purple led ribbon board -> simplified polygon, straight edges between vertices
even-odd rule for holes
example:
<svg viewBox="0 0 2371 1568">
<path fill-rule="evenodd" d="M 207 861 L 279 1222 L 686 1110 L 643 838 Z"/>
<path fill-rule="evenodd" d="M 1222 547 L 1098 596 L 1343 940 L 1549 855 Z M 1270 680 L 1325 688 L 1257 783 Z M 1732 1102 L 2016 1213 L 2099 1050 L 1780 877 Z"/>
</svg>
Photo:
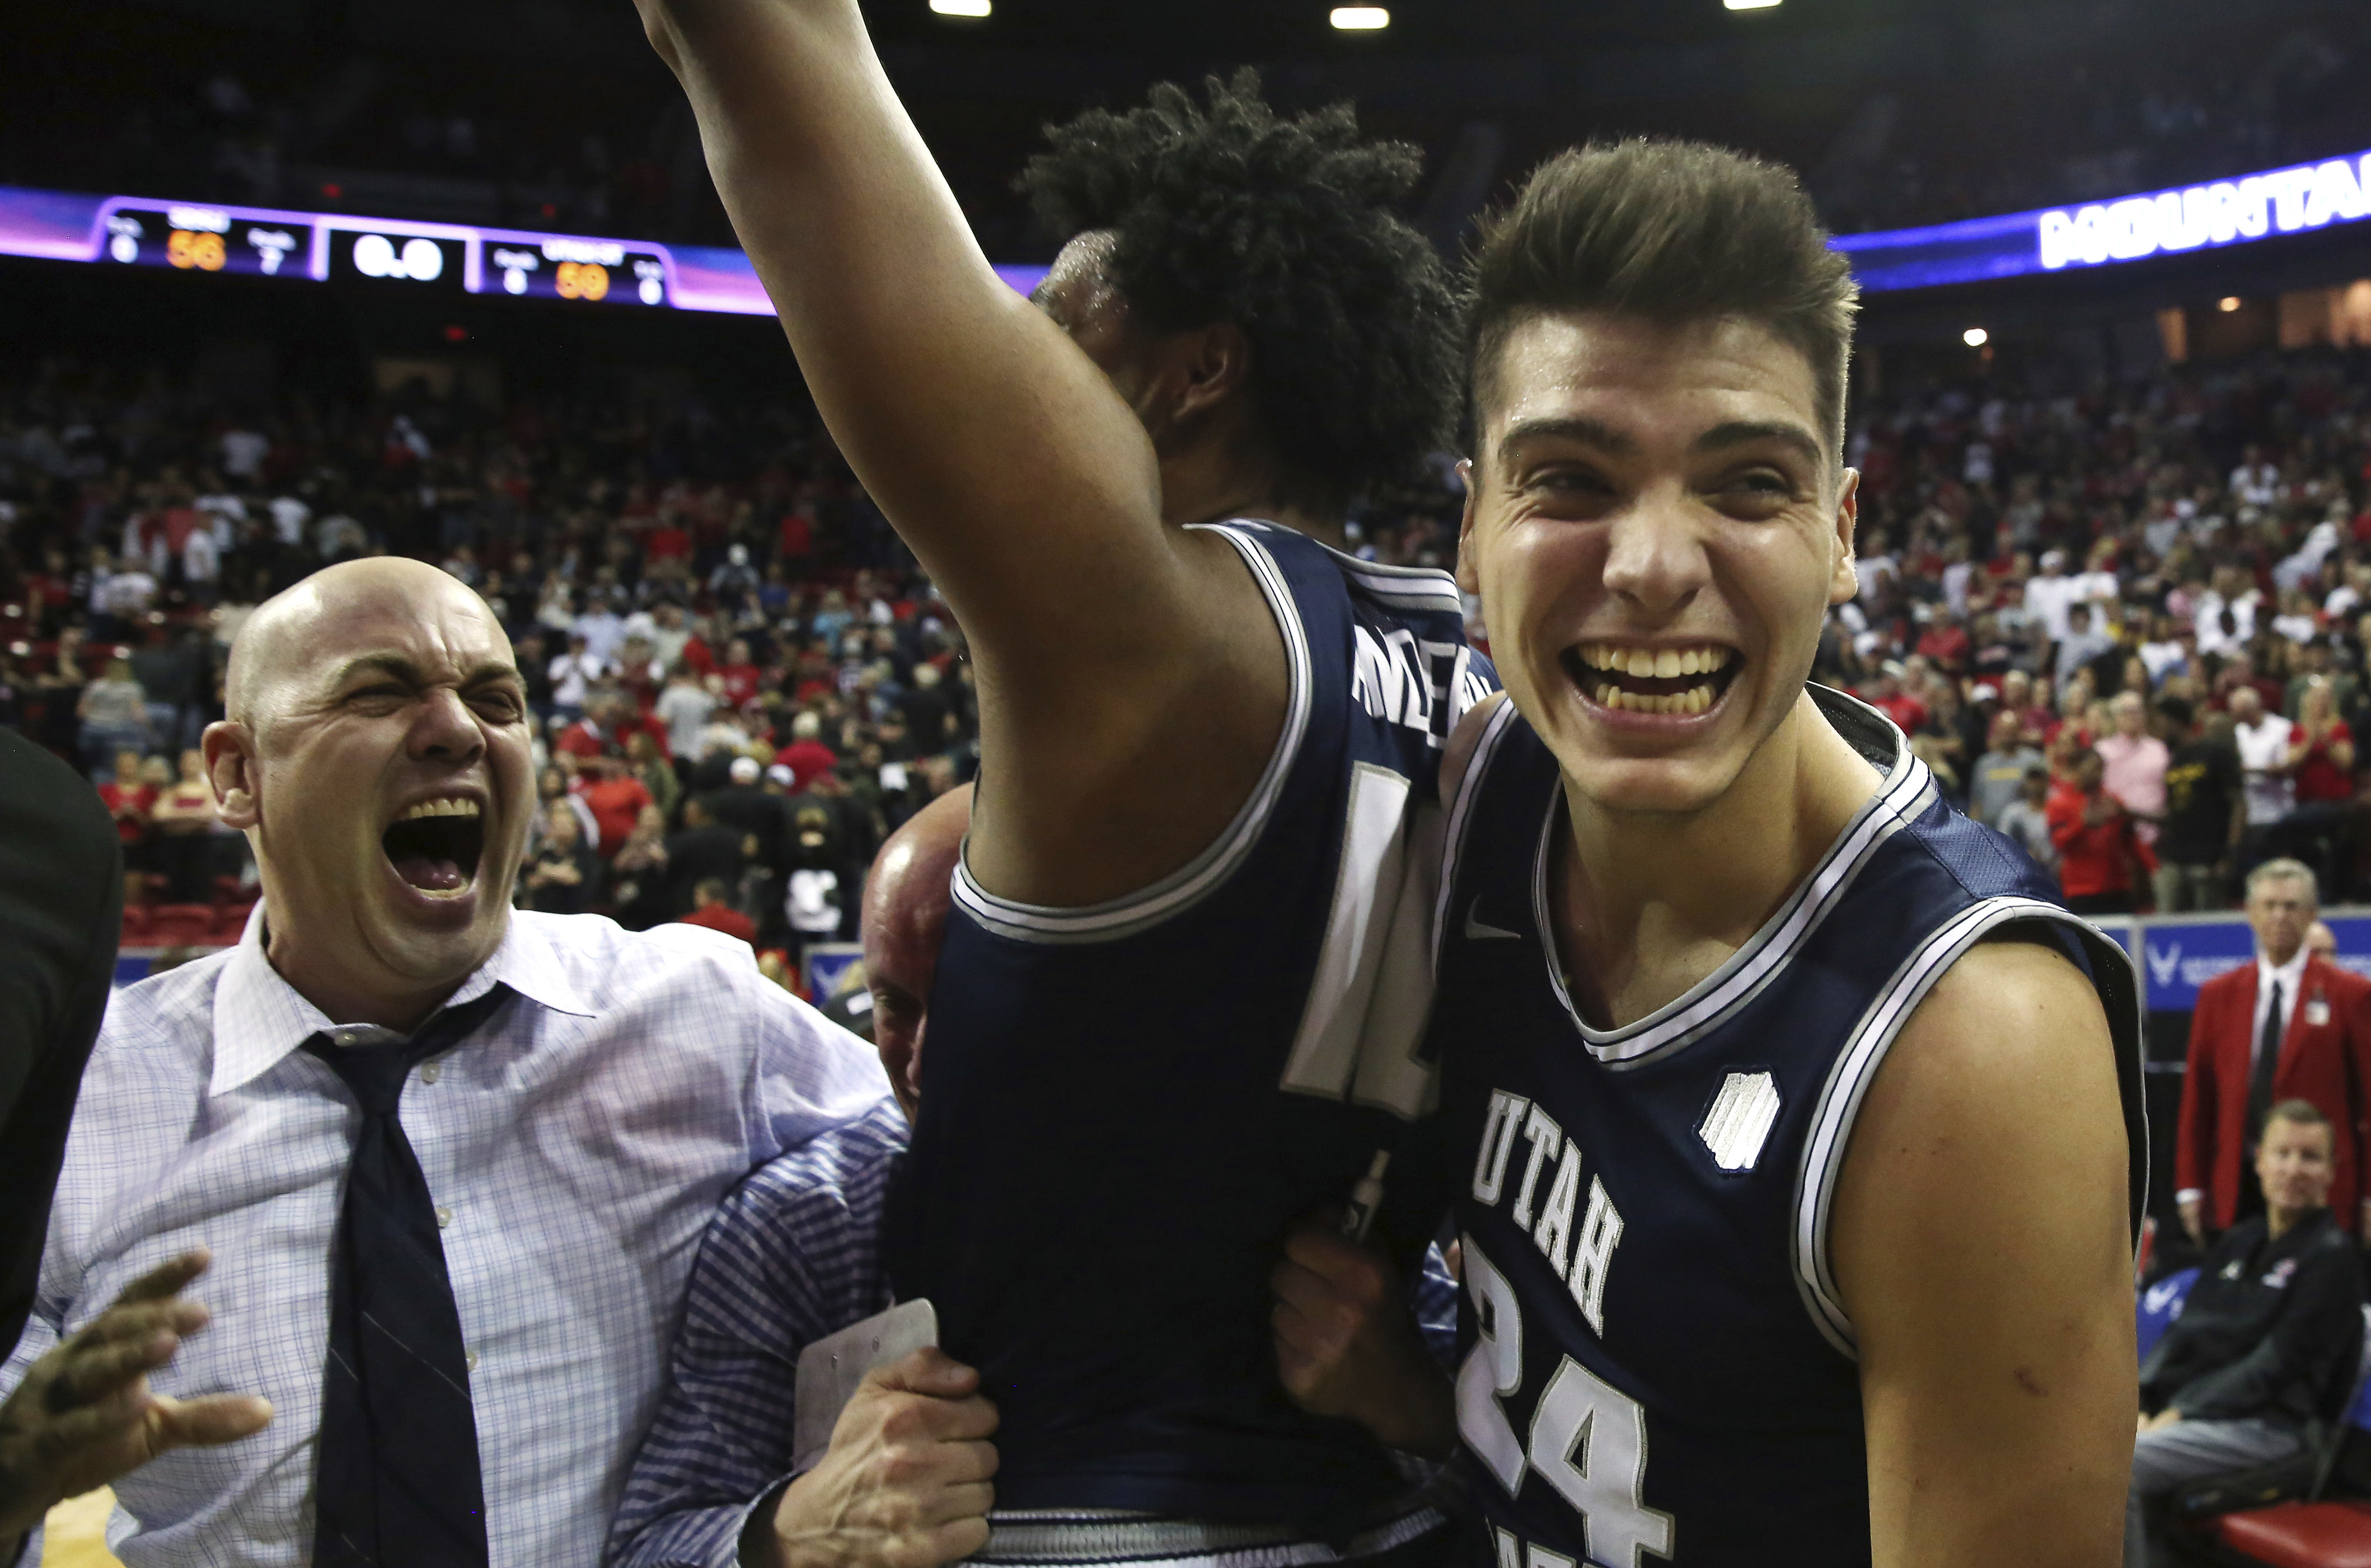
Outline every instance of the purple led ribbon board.
<svg viewBox="0 0 2371 1568">
<path fill-rule="evenodd" d="M 595 305 L 770 316 L 775 312 L 746 255 L 737 249 L 123 196 L 94 196 L 0 186 L 0 254 L 100 264 L 144 265 L 319 282 L 356 281 L 392 288 L 562 300 Z M 1867 292 L 1886 292 L 2116 264 L 2163 255 L 2272 239 L 2371 218 L 2371 152 L 2108 201 L 1835 238 Z M 1045 277 L 1044 267 L 997 267 L 1007 284 L 1026 294 Z"/>
</svg>

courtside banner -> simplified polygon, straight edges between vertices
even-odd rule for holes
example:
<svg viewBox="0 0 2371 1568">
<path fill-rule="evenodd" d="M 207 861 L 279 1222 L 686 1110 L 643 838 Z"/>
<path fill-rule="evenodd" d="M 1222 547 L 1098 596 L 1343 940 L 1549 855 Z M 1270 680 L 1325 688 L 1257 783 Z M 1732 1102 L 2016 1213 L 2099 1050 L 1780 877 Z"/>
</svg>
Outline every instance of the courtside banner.
<svg viewBox="0 0 2371 1568">
<path fill-rule="evenodd" d="M 2194 1009 L 2198 988 L 2209 980 L 2254 961 L 2254 935 L 2243 917 L 2236 914 L 2145 918 L 2134 923 L 2141 934 L 2148 1011 L 2188 1012 Z M 2332 909 L 2322 916 L 2338 940 L 2338 964 L 2354 972 L 2371 976 L 2371 909 Z"/>
</svg>

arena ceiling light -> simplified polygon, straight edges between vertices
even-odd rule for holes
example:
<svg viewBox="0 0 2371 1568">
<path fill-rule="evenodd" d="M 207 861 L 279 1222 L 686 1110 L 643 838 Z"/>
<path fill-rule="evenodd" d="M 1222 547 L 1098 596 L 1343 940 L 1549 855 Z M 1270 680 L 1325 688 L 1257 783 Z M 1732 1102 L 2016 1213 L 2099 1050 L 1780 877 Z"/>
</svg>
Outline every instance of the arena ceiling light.
<svg viewBox="0 0 2371 1568">
<path fill-rule="evenodd" d="M 2240 309 L 2243 302 L 2238 296 L 2226 296 L 2218 301 L 2217 309 L 2224 313 L 2234 313 Z"/>
<path fill-rule="evenodd" d="M 1379 30 L 1388 28 L 1390 21 L 1389 9 L 1380 6 L 1353 6 L 1334 7 L 1329 15 L 1332 27 L 1338 30 Z"/>
<path fill-rule="evenodd" d="M 1962 341 L 1971 348 L 1981 348 L 1988 342 L 1988 333 L 1985 329 L 1979 327 L 1971 327 L 1962 333 Z"/>
<path fill-rule="evenodd" d="M 970 18 L 989 17 L 992 11 L 991 0 L 930 0 L 930 8 L 933 13 L 943 16 Z"/>
<path fill-rule="evenodd" d="M 1724 5 L 1727 9 L 1733 11 L 1762 9 L 1774 7 L 1780 4 L 1782 0 L 1724 0 Z"/>
</svg>

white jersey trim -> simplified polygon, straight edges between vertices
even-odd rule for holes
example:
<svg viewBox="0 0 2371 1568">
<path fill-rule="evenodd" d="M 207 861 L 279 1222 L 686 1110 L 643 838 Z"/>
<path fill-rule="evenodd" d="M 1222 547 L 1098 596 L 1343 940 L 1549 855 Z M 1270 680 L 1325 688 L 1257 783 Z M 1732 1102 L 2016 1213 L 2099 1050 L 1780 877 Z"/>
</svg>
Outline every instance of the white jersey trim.
<svg viewBox="0 0 2371 1568">
<path fill-rule="evenodd" d="M 1532 878 L 1532 917 L 1551 986 L 1592 1056 L 1609 1067 L 1625 1070 L 1668 1056 L 1721 1024 L 1773 981 L 1834 909 L 1879 846 L 1915 819 L 1935 793 L 1931 774 L 1888 717 L 1845 694 L 1829 692 L 1892 734 L 1895 759 L 1886 778 L 1788 899 L 1725 963 L 1688 991 L 1645 1018 L 1620 1029 L 1601 1032 L 1586 1023 L 1574 1005 L 1558 958 L 1548 894 L 1551 849 L 1565 798 L 1561 785 L 1553 792 L 1540 831 Z"/>
<path fill-rule="evenodd" d="M 1493 757 L 1517 713 L 1511 698 L 1502 700 L 1489 717 L 1464 769 L 1452 800 L 1443 840 L 1444 847 L 1433 932 L 1434 971 L 1438 974 L 1443 945 L 1451 933 L 1450 911 L 1456 890 L 1456 880 L 1475 801 Z"/>
<path fill-rule="evenodd" d="M 1986 933 L 2009 923 L 2041 921 L 2068 925 L 2082 940 L 2096 963 L 2111 949 L 2129 964 L 2122 950 L 2077 917 L 2054 905 L 2014 894 L 1979 900 L 1949 919 L 1908 956 L 1867 1007 L 1835 1061 L 1814 1110 L 1798 1178 L 1795 1222 L 1790 1243 L 1798 1289 L 1814 1324 L 1830 1344 L 1847 1358 L 1857 1360 L 1856 1335 L 1841 1301 L 1832 1268 L 1830 1222 L 1836 1187 L 1862 1101 L 1874 1077 L 1917 1006 L 1953 963 Z"/>
<path fill-rule="evenodd" d="M 972 918 L 994 933 L 1012 940 L 1043 943 L 1106 942 L 1139 933 L 1183 913 L 1220 887 L 1250 854 L 1280 796 L 1306 732 L 1313 699 L 1311 654 L 1306 632 L 1280 568 L 1264 546 L 1233 524 L 1188 525 L 1218 533 L 1237 548 L 1259 586 L 1281 633 L 1288 659 L 1290 687 L 1285 721 L 1266 769 L 1228 828 L 1186 865 L 1138 892 L 1095 905 L 1073 907 L 1037 905 L 1002 898 L 981 888 L 969 870 L 967 839 L 951 881 L 954 898 Z"/>
<path fill-rule="evenodd" d="M 1465 602 L 1452 574 L 1440 569 L 1394 565 L 1363 559 L 1318 541 L 1337 561 L 1345 576 L 1355 579 L 1371 595 L 1399 606 L 1449 609 L 1463 617 Z"/>
</svg>

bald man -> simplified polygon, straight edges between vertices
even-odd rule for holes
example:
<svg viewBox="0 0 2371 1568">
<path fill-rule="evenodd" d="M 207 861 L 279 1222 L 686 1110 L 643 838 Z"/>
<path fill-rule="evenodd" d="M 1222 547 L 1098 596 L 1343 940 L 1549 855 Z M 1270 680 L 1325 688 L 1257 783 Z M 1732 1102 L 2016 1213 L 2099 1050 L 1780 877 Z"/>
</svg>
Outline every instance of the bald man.
<svg viewBox="0 0 2371 1568">
<path fill-rule="evenodd" d="M 874 1044 L 896 1098 L 910 1120 L 918 1106 L 921 1054 L 927 1007 L 952 902 L 952 878 L 969 824 L 971 786 L 965 785 L 939 796 L 899 828 L 882 847 L 865 886 L 861 930 L 868 993 L 872 999 Z"/>
<path fill-rule="evenodd" d="M 514 912 L 511 899 L 535 802 L 523 686 L 503 631 L 473 592 L 421 562 L 367 559 L 318 572 L 255 611 L 231 651 L 225 721 L 207 729 L 202 748 L 223 820 L 248 834 L 261 873 L 263 897 L 238 946 L 118 993 L 93 1055 L 70 1134 L 31 1324 L 0 1381 L 0 1534 L 21 1533 L 57 1498 L 112 1481 L 120 1507 L 110 1533 L 124 1563 L 476 1565 L 591 1564 L 653 1410 L 699 1236 L 725 1192 L 756 1166 L 903 1126 L 872 1052 L 758 975 L 746 945 L 681 924 L 629 934 L 603 917 Z M 178 1296 L 203 1271 L 207 1309 Z"/>
</svg>

